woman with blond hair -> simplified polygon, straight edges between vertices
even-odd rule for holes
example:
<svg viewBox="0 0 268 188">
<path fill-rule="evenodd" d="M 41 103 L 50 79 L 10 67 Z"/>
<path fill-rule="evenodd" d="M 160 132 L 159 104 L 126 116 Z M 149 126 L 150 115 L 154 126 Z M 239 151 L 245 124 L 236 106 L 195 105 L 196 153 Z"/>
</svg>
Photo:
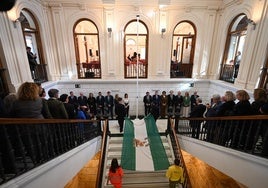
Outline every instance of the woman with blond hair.
<svg viewBox="0 0 268 188">
<path fill-rule="evenodd" d="M 26 82 L 19 87 L 17 94 L 17 99 L 13 104 L 11 112 L 11 116 L 13 117 L 22 118 L 44 118 L 42 114 L 42 100 L 39 96 L 39 87 L 36 83 Z"/>
<path fill-rule="evenodd" d="M 238 90 L 236 93 L 236 97 L 238 101 L 238 102 L 234 107 L 233 114 L 236 116 L 243 116 L 252 115 L 252 109 L 251 105 L 249 101 L 250 98 L 248 93 L 244 90 Z M 246 135 L 248 134 L 249 128 L 250 126 L 245 125 L 240 121 L 238 121 L 234 128 L 234 133 L 236 133 L 233 138 L 234 138 L 231 143 L 231 147 L 237 148 L 238 147 L 242 149 L 244 149 L 246 141 Z"/>
<path fill-rule="evenodd" d="M 253 92 L 254 100 L 251 105 L 252 107 L 253 113 L 257 115 L 260 115 L 261 113 L 260 109 L 267 101 L 267 97 L 266 90 L 262 88 L 258 88 L 254 89 L 254 94 Z"/>
<path fill-rule="evenodd" d="M 252 110 L 251 105 L 249 101 L 250 98 L 248 93 L 244 90 L 238 90 L 236 93 L 236 97 L 238 101 L 238 102 L 234 107 L 234 115 L 240 116 L 247 115 L 252 115 Z"/>
</svg>

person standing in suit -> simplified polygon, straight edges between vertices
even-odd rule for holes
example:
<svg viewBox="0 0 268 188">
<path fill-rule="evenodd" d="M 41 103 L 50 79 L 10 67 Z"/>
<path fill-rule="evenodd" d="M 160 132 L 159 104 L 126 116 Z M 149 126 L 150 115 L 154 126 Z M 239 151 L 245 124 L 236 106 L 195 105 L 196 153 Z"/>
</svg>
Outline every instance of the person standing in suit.
<svg viewBox="0 0 268 188">
<path fill-rule="evenodd" d="M 108 91 L 106 96 L 105 97 L 105 105 L 107 109 L 108 114 L 110 115 L 111 119 L 113 119 L 113 111 L 114 103 L 114 99 L 110 92 L 111 91 Z"/>
<path fill-rule="evenodd" d="M 166 111 L 168 99 L 166 95 L 166 91 L 162 91 L 162 94 L 160 100 L 160 114 L 161 118 L 165 118 L 166 116 Z"/>
<path fill-rule="evenodd" d="M 154 95 L 152 97 L 152 102 L 154 102 L 154 104 L 158 106 L 159 109 L 160 105 L 160 95 L 158 94 L 158 90 L 156 90 Z"/>
<path fill-rule="evenodd" d="M 69 102 L 67 103 L 70 103 L 74 105 L 75 106 L 79 105 L 78 104 L 78 101 L 76 96 L 74 95 L 73 91 L 70 91 L 70 96 L 68 97 L 69 101 L 68 99 Z"/>
<path fill-rule="evenodd" d="M 96 114 L 96 100 L 93 94 L 94 93 L 89 93 L 89 96 L 87 100 L 87 104 L 89 108 L 90 112 L 92 115 L 93 118 Z"/>
<path fill-rule="evenodd" d="M 197 99 L 196 97 L 196 104 L 192 111 L 191 111 L 190 115 L 191 119 L 193 117 L 203 117 L 203 115 L 206 109 L 206 107 L 203 103 L 202 105 L 202 100 L 199 96 Z M 192 130 L 192 136 L 193 138 L 197 138 L 198 140 L 200 132 L 201 124 L 202 121 L 198 120 L 191 120 L 190 123 Z"/>
<path fill-rule="evenodd" d="M 171 90 L 169 95 L 168 96 L 168 115 L 174 116 L 175 109 L 176 97 L 174 94 L 174 92 L 175 91 Z"/>
<path fill-rule="evenodd" d="M 176 100 L 175 105 L 177 109 L 177 107 L 181 108 L 183 101 L 183 96 L 181 95 L 181 91 L 178 91 L 176 98 Z"/>
<path fill-rule="evenodd" d="M 86 108 L 87 106 L 87 98 L 88 97 L 84 96 L 83 92 L 80 92 L 80 96 L 78 98 L 78 103 L 82 108 Z"/>
<path fill-rule="evenodd" d="M 145 116 L 146 116 L 150 113 L 151 109 L 152 97 L 148 91 L 147 91 L 145 96 L 143 97 L 143 101 L 145 109 Z"/>
<path fill-rule="evenodd" d="M 197 93 L 197 92 L 196 90 L 193 94 L 193 96 L 192 94 L 190 98 L 191 104 L 191 110 L 193 110 L 196 105 L 197 105 L 196 100 L 199 96 Z"/>
<path fill-rule="evenodd" d="M 31 74 L 33 79 L 37 79 L 36 74 L 36 68 L 38 64 L 36 60 L 37 58 L 36 54 L 33 54 L 31 51 L 31 47 L 26 46 L 28 47 L 26 47 L 28 60 L 30 66 Z"/>
<path fill-rule="evenodd" d="M 104 105 L 105 101 L 104 97 L 101 92 L 99 92 L 97 97 L 96 98 L 97 112 L 98 115 L 104 115 Z"/>
<path fill-rule="evenodd" d="M 118 99 L 118 103 L 116 109 L 117 107 L 117 116 L 118 122 L 120 129 L 120 133 L 124 132 L 123 131 L 124 119 L 126 115 L 125 106 L 123 102 L 123 100 L 120 96 Z"/>
</svg>

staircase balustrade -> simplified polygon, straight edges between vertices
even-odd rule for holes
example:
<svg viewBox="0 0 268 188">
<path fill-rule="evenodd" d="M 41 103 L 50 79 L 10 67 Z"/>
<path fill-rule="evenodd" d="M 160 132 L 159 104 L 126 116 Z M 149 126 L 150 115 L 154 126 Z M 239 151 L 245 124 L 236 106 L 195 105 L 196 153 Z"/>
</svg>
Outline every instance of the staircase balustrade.
<svg viewBox="0 0 268 188">
<path fill-rule="evenodd" d="M 95 120 L 74 120 L 52 119 L 25 119 L 21 118 L 17 119 L 13 118 L 0 118 L 0 185 L 52 159 L 96 137 L 101 135 L 99 121 Z"/>
</svg>

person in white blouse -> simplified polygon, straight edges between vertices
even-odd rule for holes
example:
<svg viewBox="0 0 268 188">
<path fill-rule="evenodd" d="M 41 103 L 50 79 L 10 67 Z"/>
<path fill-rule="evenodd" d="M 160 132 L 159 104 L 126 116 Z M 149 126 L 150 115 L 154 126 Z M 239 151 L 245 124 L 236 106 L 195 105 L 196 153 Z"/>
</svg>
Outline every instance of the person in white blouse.
<svg viewBox="0 0 268 188">
<path fill-rule="evenodd" d="M 129 100 L 128 95 L 129 94 L 125 93 L 123 101 L 125 106 L 126 116 L 127 117 L 129 117 Z"/>
</svg>

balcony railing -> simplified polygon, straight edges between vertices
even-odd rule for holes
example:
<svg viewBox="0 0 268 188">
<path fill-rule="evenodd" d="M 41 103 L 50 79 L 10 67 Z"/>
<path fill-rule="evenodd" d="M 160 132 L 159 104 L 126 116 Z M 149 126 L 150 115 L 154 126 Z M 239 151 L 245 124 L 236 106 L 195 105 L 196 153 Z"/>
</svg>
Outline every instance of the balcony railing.
<svg viewBox="0 0 268 188">
<path fill-rule="evenodd" d="M 83 63 L 77 64 L 77 70 L 79 70 L 79 78 L 84 78 L 88 79 L 101 78 L 101 65 L 99 61 L 91 61 L 88 63 Z"/>
<path fill-rule="evenodd" d="M 226 81 L 227 82 L 234 83 L 235 78 L 234 77 L 234 65 L 226 64 L 224 64 L 222 68 L 221 77 L 220 75 L 220 80 Z"/>
<path fill-rule="evenodd" d="M 47 64 L 38 64 L 36 68 L 36 71 L 32 74 L 34 74 L 34 82 L 37 83 L 42 83 L 48 81 L 46 68 Z"/>
<path fill-rule="evenodd" d="M 193 64 L 186 64 L 174 62 L 171 63 L 170 72 L 170 78 L 191 78 L 192 76 L 192 70 Z"/>
<path fill-rule="evenodd" d="M 147 68 L 148 66 L 146 61 L 142 60 L 141 59 L 138 63 L 136 62 L 131 62 L 129 61 L 125 62 L 125 78 L 137 78 L 137 76 L 140 78 L 147 78 Z"/>
<path fill-rule="evenodd" d="M 60 120 L 52 119 L 54 120 L 26 119 L 13 119 L 1 118 L 0 121 L 0 185 L 46 162 L 100 135 L 101 135 L 101 121 L 93 120 Z"/>
<path fill-rule="evenodd" d="M 262 157 L 268 158 L 268 116 L 262 115 L 257 116 L 237 116 L 202 118 L 176 118 L 175 123 L 178 127 L 178 132 L 179 134 L 197 139 L 215 144 L 234 149 L 243 152 L 255 155 Z"/>
</svg>

